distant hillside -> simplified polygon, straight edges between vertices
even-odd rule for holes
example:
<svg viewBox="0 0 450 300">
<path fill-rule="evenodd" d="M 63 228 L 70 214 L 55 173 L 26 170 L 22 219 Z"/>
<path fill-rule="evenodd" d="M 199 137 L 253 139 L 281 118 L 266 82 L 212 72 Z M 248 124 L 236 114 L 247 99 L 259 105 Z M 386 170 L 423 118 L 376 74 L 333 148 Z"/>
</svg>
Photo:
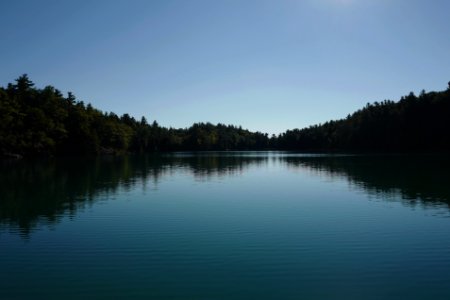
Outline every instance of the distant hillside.
<svg viewBox="0 0 450 300">
<path fill-rule="evenodd" d="M 150 125 L 143 116 L 139 121 L 126 114 L 119 116 L 111 112 L 107 113 L 94 108 L 89 104 L 85 105 L 82 101 L 77 101 L 71 92 L 65 98 L 61 92 L 51 86 L 38 90 L 26 75 L 21 75 L 14 84 L 10 84 L 5 88 L 0 88 L 0 154 L 12 156 L 84 155 L 111 154 L 130 152 L 143 152 L 185 150 L 238 150 L 267 149 L 269 140 L 267 134 L 245 130 L 240 127 L 228 126 L 222 124 L 198 123 L 186 129 L 165 128 L 158 125 L 156 121 Z"/>
<path fill-rule="evenodd" d="M 448 152 L 450 148 L 450 82 L 447 91 L 437 92 L 428 92 L 422 91 L 419 97 L 411 93 L 407 96 L 401 98 L 399 102 L 395 102 L 387 100 L 370 104 L 348 116 L 347 118 L 301 129 L 288 130 L 277 138 L 276 143 L 277 148 L 288 150 L 317 151 L 399 152 Z"/>
<path fill-rule="evenodd" d="M 72 93 L 65 96 L 51 85 L 38 90 L 26 75 L 22 75 L 12 83 L 0 88 L 0 154 L 8 156 L 41 156 L 114 154 L 131 152 L 138 153 L 160 151 L 203 150 L 264 150 L 271 149 L 309 151 L 391 152 L 448 152 L 450 148 L 450 88 L 441 92 L 422 92 L 418 97 L 411 93 L 396 103 L 392 101 L 370 104 L 344 119 L 302 129 L 289 130 L 282 134 L 272 137 L 260 132 L 253 132 L 231 125 L 198 123 L 184 129 L 163 128 L 155 121 L 150 125 L 144 116 L 138 121 L 127 114 L 121 116 L 101 111 L 76 99 Z"/>
</svg>

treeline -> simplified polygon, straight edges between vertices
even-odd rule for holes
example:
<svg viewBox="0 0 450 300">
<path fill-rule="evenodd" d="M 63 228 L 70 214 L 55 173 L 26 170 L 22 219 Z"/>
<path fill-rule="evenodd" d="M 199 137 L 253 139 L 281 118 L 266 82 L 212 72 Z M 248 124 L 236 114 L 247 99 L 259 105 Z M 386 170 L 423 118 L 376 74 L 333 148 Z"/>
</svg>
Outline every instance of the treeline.
<svg viewBox="0 0 450 300">
<path fill-rule="evenodd" d="M 82 101 L 77 101 L 72 92 L 65 96 L 53 86 L 37 89 L 26 75 L 21 75 L 15 82 L 0 88 L 0 154 L 18 156 L 89 155 L 127 153 L 144 153 L 162 151 L 217 150 L 265 150 L 270 149 L 308 151 L 390 152 L 448 152 L 450 148 L 450 88 L 441 92 L 422 92 L 418 97 L 412 93 L 396 102 L 386 100 L 380 103 L 370 104 L 341 120 L 332 121 L 302 129 L 289 130 L 277 136 L 270 137 L 265 133 L 253 132 L 231 125 L 198 123 L 184 129 L 178 129 L 162 127 L 155 121 L 149 124 L 144 116 L 139 121 L 127 114 L 119 116 L 111 112 L 103 112 Z"/>
<path fill-rule="evenodd" d="M 258 132 L 251 132 L 240 127 L 228 126 L 222 124 L 198 123 L 186 129 L 176 129 L 162 127 L 155 121 L 150 125 L 144 116 L 139 121 L 127 114 L 119 116 L 114 113 L 103 112 L 82 101 L 77 101 L 73 94 L 68 92 L 67 98 L 58 90 L 51 86 L 38 90 L 25 74 L 17 79 L 14 85 L 10 83 L 6 88 L 0 88 L 0 153 L 11 155 L 33 156 L 40 155 L 92 155 L 104 153 L 109 154 L 132 152 L 174 151 L 187 150 L 246 150 L 267 149 L 269 140 L 268 135 Z"/>
<path fill-rule="evenodd" d="M 387 100 L 370 104 L 343 119 L 301 129 L 288 130 L 279 136 L 275 142 L 276 148 L 287 150 L 320 151 L 381 152 L 450 152 L 450 82 L 447 91 L 437 92 L 428 92 L 422 91 L 418 97 L 411 92 L 408 96 L 402 97 L 399 102 Z"/>
</svg>

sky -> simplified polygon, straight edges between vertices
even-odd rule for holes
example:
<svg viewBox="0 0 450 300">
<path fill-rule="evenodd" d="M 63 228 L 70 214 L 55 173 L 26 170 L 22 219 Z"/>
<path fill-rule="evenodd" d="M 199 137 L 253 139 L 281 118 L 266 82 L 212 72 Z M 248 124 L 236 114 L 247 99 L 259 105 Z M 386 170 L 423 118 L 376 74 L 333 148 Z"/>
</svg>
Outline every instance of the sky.
<svg viewBox="0 0 450 300">
<path fill-rule="evenodd" d="M 368 103 L 387 99 L 396 100 L 412 91 L 417 94 L 422 90 L 444 90 L 450 80 L 450 0 L 218 0 L 102 1 L 27 0 L 17 1 L 0 0 L 0 85 L 5 86 L 25 72 L 40 89 L 50 84 L 64 93 L 73 92 L 77 98 L 103 111 L 112 111 L 119 115 L 128 113 L 136 118 L 145 117 L 166 127 L 185 128 L 196 122 L 207 122 L 239 125 L 250 130 L 277 134 L 287 129 L 300 128 L 344 117 Z"/>
</svg>

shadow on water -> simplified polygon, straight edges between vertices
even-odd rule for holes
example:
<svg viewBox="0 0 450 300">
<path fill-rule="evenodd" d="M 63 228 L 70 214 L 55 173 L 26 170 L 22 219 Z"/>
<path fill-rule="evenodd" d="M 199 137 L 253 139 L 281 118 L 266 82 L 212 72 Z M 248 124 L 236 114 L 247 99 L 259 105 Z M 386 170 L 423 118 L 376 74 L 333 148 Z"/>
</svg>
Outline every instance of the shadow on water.
<svg viewBox="0 0 450 300">
<path fill-rule="evenodd" d="M 75 215 L 77 211 L 89 206 L 99 199 L 113 195 L 120 189 L 128 190 L 141 183 L 145 185 L 150 183 L 157 187 L 161 177 L 182 170 L 187 170 L 197 178 L 205 180 L 214 176 L 227 176 L 243 172 L 247 165 L 263 163 L 264 157 L 225 156 L 221 155 L 193 155 L 187 153 L 176 155 L 161 155 L 107 157 L 84 159 L 75 158 L 69 159 L 52 159 L 41 161 L 0 161 L 0 224 L 12 227 L 18 227 L 21 235 L 26 236 L 36 227 L 40 224 L 55 224 L 65 215 Z"/>
<path fill-rule="evenodd" d="M 146 185 L 150 183 L 157 187 L 161 177 L 183 170 L 202 180 L 208 180 L 217 176 L 238 176 L 251 166 L 266 165 L 270 162 L 285 164 L 290 168 L 312 171 L 322 176 L 341 177 L 366 193 L 382 198 L 389 195 L 391 199 L 397 199 L 410 206 L 420 205 L 444 205 L 450 209 L 450 177 L 449 172 L 450 160 L 440 156 L 395 156 L 379 157 L 357 156 L 314 156 L 267 152 L 241 152 L 219 153 L 180 153 L 165 155 L 110 157 L 90 159 L 55 159 L 43 161 L 4 161 L 0 163 L 0 223 L 4 227 L 19 228 L 20 234 L 26 237 L 40 224 L 55 224 L 65 215 L 75 215 L 77 211 L 91 205 L 102 196 L 114 195 L 119 189 L 127 190 L 138 184 Z"/>
<path fill-rule="evenodd" d="M 303 158 L 293 157 L 284 158 L 289 166 L 297 168 L 307 168 L 330 177 L 343 177 L 353 186 L 363 189 L 365 193 L 375 197 L 401 200 L 405 204 L 409 206 L 424 205 L 446 205 L 450 210 L 450 175 L 448 171 L 450 166 L 450 159 L 443 156 L 401 156 L 392 155 L 390 156 L 346 156 L 336 157 L 330 156 Z"/>
</svg>

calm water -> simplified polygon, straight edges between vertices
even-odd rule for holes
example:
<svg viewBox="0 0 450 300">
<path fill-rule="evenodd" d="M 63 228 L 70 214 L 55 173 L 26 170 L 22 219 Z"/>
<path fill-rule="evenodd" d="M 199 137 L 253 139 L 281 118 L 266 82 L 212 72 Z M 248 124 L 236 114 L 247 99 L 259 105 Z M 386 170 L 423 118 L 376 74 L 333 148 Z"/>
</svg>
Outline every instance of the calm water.
<svg viewBox="0 0 450 300">
<path fill-rule="evenodd" d="M 0 170 L 0 299 L 109 299 L 113 298 L 178 299 L 450 299 L 450 162 L 442 157 L 414 157 L 316 156 L 277 152 L 231 152 L 112 158 L 85 160 L 52 160 L 41 162 L 1 162 Z"/>
</svg>

